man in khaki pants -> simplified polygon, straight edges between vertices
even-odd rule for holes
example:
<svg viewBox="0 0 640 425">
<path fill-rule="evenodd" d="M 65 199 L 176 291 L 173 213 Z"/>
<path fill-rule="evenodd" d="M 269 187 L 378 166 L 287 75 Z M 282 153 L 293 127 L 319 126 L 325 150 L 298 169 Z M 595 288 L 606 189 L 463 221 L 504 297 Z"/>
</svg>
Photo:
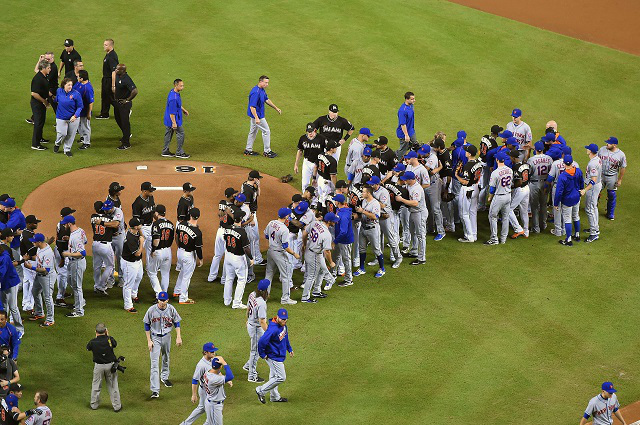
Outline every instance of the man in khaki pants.
<svg viewBox="0 0 640 425">
<path fill-rule="evenodd" d="M 92 409 L 95 410 L 99 407 L 101 387 L 103 378 L 105 380 L 113 408 L 115 412 L 119 412 L 122 408 L 117 378 L 117 372 L 111 372 L 113 364 L 117 359 L 113 350 L 117 345 L 116 339 L 108 335 L 108 330 L 103 322 L 96 325 L 96 338 L 92 339 L 87 345 L 87 350 L 93 352 L 94 369 L 90 404 Z"/>
</svg>

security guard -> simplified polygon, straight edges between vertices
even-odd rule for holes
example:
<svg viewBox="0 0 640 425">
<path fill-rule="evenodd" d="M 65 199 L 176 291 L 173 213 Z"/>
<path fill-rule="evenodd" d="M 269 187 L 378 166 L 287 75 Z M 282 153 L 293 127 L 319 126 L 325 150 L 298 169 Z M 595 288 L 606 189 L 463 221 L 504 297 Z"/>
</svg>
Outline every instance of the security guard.
<svg viewBox="0 0 640 425">
<path fill-rule="evenodd" d="M 121 145 L 116 149 L 121 150 L 126 150 L 130 148 L 131 127 L 129 122 L 132 105 L 132 100 L 138 95 L 138 90 L 133 81 L 129 76 L 125 64 L 118 64 L 116 68 L 116 78 L 113 82 L 112 88 L 115 88 L 114 111 L 116 121 L 122 132 Z"/>
<path fill-rule="evenodd" d="M 117 360 L 113 350 L 117 345 L 116 340 L 108 334 L 108 330 L 103 322 L 96 325 L 96 338 L 92 339 L 86 346 L 87 350 L 93 353 L 94 368 L 93 375 L 91 398 L 90 406 L 94 410 L 98 409 L 100 401 L 100 396 L 102 380 L 105 380 L 113 408 L 116 413 L 122 409 L 117 378 L 117 372 L 112 372 L 113 363 Z"/>
</svg>

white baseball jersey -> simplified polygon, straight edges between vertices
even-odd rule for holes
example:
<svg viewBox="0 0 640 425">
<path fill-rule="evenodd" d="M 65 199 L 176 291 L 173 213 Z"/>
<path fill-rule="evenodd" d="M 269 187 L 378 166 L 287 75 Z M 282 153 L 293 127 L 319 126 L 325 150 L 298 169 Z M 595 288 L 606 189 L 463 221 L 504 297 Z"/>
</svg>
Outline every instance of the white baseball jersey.
<svg viewBox="0 0 640 425">
<path fill-rule="evenodd" d="M 429 155 L 425 160 L 424 166 L 431 172 L 436 168 L 438 167 L 438 163 L 439 163 L 437 156 L 432 150 Z"/>
<path fill-rule="evenodd" d="M 407 187 L 409 194 L 409 199 L 418 201 L 418 205 L 409 207 L 409 212 L 421 212 L 426 210 L 426 203 L 424 195 L 424 190 L 420 184 L 416 181 L 413 185 Z"/>
<path fill-rule="evenodd" d="M 584 175 L 584 179 L 585 185 L 591 180 L 595 178 L 597 180 L 593 180 L 597 183 L 600 182 L 602 173 L 602 166 L 601 159 L 597 156 L 590 159 L 586 168 L 586 171 Z"/>
<path fill-rule="evenodd" d="M 208 394 L 207 399 L 210 401 L 224 401 L 226 398 L 224 387 L 225 381 L 225 376 L 220 373 L 207 372 L 205 375 L 205 383 L 206 387 L 205 392 Z"/>
<path fill-rule="evenodd" d="M 348 169 L 348 173 L 354 175 L 352 182 L 353 184 L 357 183 L 361 183 L 362 177 L 362 172 L 364 167 L 368 162 L 365 163 L 363 159 L 361 154 L 360 156 L 354 159 Z"/>
<path fill-rule="evenodd" d="M 391 214 L 392 211 L 389 191 L 380 184 L 379 187 L 373 194 L 374 198 L 378 200 L 378 201 L 385 206 L 383 208 L 381 204 L 381 213 Z"/>
<path fill-rule="evenodd" d="M 36 407 L 37 413 L 31 416 L 24 421 L 25 425 L 49 425 L 52 420 L 52 413 L 48 406 Z"/>
<path fill-rule="evenodd" d="M 288 244 L 290 233 L 286 225 L 278 220 L 273 220 L 265 227 L 264 234 L 269 242 L 269 249 L 276 251 L 282 252 Z"/>
<path fill-rule="evenodd" d="M 614 152 L 608 150 L 606 146 L 604 146 L 598 151 L 598 155 L 602 162 L 602 174 L 608 176 L 612 176 L 618 173 L 620 168 L 626 168 L 627 164 L 626 157 L 624 153 L 619 148 Z"/>
<path fill-rule="evenodd" d="M 83 229 L 79 228 L 70 233 L 69 242 L 69 252 L 74 253 L 79 253 L 86 250 L 85 246 L 88 242 L 86 235 Z"/>
<path fill-rule="evenodd" d="M 409 165 L 406 166 L 406 171 L 410 171 L 414 173 L 416 177 L 417 182 L 421 185 L 430 184 L 430 178 L 427 170 L 421 163 L 416 166 Z"/>
<path fill-rule="evenodd" d="M 148 309 L 143 319 L 144 323 L 149 326 L 152 334 L 163 335 L 171 332 L 175 325 L 181 321 L 181 318 L 176 309 L 169 303 L 164 310 L 160 309 L 159 304 L 155 304 Z"/>
<path fill-rule="evenodd" d="M 121 208 L 115 207 L 113 213 L 111 220 L 115 221 L 119 221 L 119 225 L 117 230 L 116 233 L 121 234 L 125 232 L 125 220 L 123 212 Z"/>
<path fill-rule="evenodd" d="M 559 176 L 565 169 L 566 168 L 562 158 L 557 160 L 556 160 L 552 163 L 551 168 L 549 171 L 549 176 L 553 177 L 552 178 L 553 184 L 555 185 Z M 579 168 L 578 162 L 574 161 L 572 165 L 577 168 Z"/>
<path fill-rule="evenodd" d="M 594 397 L 590 400 L 583 416 L 588 419 L 589 416 L 593 417 L 593 425 L 613 425 L 613 420 L 614 412 L 618 410 L 620 406 L 615 393 L 608 399 L 604 399 L 601 394 Z"/>
<path fill-rule="evenodd" d="M 255 327 L 260 327 L 260 319 L 267 319 L 267 304 L 265 300 L 261 297 L 256 297 L 256 293 L 252 292 L 249 296 L 247 301 L 248 315 L 248 323 Z"/>
<path fill-rule="evenodd" d="M 356 158 L 361 158 L 365 145 L 356 138 L 351 140 L 348 150 L 346 158 L 346 166 L 348 170 L 351 166 L 351 165 Z"/>
<path fill-rule="evenodd" d="M 509 167 L 503 165 L 498 167 L 491 173 L 489 185 L 496 188 L 495 195 L 511 194 L 511 187 L 513 180 L 513 170 Z"/>
<path fill-rule="evenodd" d="M 523 121 L 517 126 L 515 124 L 513 120 L 506 125 L 506 129 L 512 132 L 514 136 L 517 140 L 521 148 L 523 144 L 531 143 L 532 139 L 532 134 L 530 126 Z"/>
<path fill-rule="evenodd" d="M 212 368 L 212 363 L 203 356 L 199 361 L 196 366 L 193 376 L 192 380 L 192 384 L 198 384 L 200 389 L 204 390 L 206 392 L 204 375 Z"/>
<path fill-rule="evenodd" d="M 380 203 L 374 198 L 369 201 L 363 199 L 361 204 L 361 208 L 366 211 L 375 214 L 376 218 L 372 219 L 368 217 L 361 213 L 361 222 L 366 225 L 373 225 L 379 222 L 379 218 L 381 213 Z"/>
<path fill-rule="evenodd" d="M 530 167 L 530 181 L 542 181 L 546 180 L 552 165 L 553 159 L 549 156 L 545 154 L 537 154 L 530 158 L 527 162 Z"/>
<path fill-rule="evenodd" d="M 299 220 L 303 225 L 302 231 L 303 230 L 307 230 L 307 233 L 311 228 L 311 227 L 316 220 L 315 219 L 315 213 L 310 209 L 305 212 L 305 213 Z"/>
<path fill-rule="evenodd" d="M 251 214 L 251 212 L 248 204 L 245 202 L 240 208 L 240 209 L 244 214 L 242 218 L 243 223 L 244 222 L 247 221 Z"/>
<path fill-rule="evenodd" d="M 332 237 L 331 233 L 327 227 L 323 222 L 319 221 L 315 221 L 308 231 L 307 244 L 306 246 L 307 250 L 317 253 L 321 253 L 326 250 L 332 250 Z"/>
<path fill-rule="evenodd" d="M 36 267 L 41 268 L 50 269 L 49 273 L 57 271 L 57 264 L 54 253 L 51 247 L 48 244 L 44 249 L 38 248 L 36 256 Z"/>
</svg>

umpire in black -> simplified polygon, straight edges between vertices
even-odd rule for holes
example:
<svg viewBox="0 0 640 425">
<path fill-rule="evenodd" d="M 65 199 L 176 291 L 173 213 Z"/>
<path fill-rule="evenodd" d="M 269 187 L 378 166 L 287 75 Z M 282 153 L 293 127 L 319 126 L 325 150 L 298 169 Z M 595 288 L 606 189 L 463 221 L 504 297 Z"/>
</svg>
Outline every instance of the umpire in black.
<svg viewBox="0 0 640 425">
<path fill-rule="evenodd" d="M 132 100 L 138 95 L 138 90 L 132 80 L 127 73 L 126 64 L 118 64 L 116 68 L 115 82 L 114 80 L 115 90 L 114 94 L 115 99 L 113 104 L 116 121 L 122 132 L 121 145 L 116 149 L 121 150 L 125 150 L 131 148 L 130 141 L 131 133 L 130 116 L 132 105 Z"/>
<path fill-rule="evenodd" d="M 43 130 L 46 118 L 46 108 L 50 106 L 48 100 L 49 94 L 49 81 L 47 77 L 51 70 L 51 65 L 45 58 L 38 63 L 38 71 L 33 78 L 31 84 L 31 106 L 34 124 L 31 149 L 42 151 L 48 149 L 40 143 L 43 141 Z"/>
<path fill-rule="evenodd" d="M 106 39 L 103 43 L 103 48 L 106 53 L 103 62 L 103 72 L 101 88 L 101 112 L 95 119 L 108 119 L 115 89 L 116 68 L 119 62 L 118 56 L 114 49 L 114 39 Z"/>
<path fill-rule="evenodd" d="M 92 339 L 87 345 L 87 350 L 93 353 L 94 368 L 90 406 L 94 410 L 98 409 L 100 402 L 100 395 L 102 382 L 103 378 L 106 382 L 113 408 L 116 412 L 120 411 L 122 407 L 117 379 L 117 371 L 112 372 L 112 366 L 117 359 L 113 350 L 117 345 L 116 339 L 108 335 L 108 330 L 103 322 L 96 325 L 96 338 Z"/>
</svg>

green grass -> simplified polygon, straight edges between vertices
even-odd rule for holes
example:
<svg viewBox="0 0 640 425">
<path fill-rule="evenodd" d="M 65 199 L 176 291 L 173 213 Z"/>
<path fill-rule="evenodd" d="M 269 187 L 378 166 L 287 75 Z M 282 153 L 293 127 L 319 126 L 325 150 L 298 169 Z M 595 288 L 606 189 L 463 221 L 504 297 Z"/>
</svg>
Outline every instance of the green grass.
<svg viewBox="0 0 640 425">
<path fill-rule="evenodd" d="M 305 123 L 321 114 L 334 101 L 357 128 L 364 126 L 393 139 L 396 111 L 406 90 L 416 92 L 417 135 L 425 141 L 438 129 L 451 134 L 464 127 L 474 142 L 495 123 L 506 124 L 511 108 L 521 107 L 537 138 L 550 118 L 558 121 L 580 164 L 587 163 L 581 146 L 617 135 L 631 165 L 621 189 L 615 223 L 602 221 L 602 240 L 566 249 L 548 234 L 492 248 L 459 244 L 450 236 L 438 244 L 428 242 L 428 266 L 417 270 L 405 265 L 375 282 L 368 274 L 349 289 L 335 288 L 320 305 L 291 307 L 290 334 L 296 357 L 286 361 L 288 380 L 280 390 L 292 403 L 260 406 L 241 368 L 249 349 L 242 313 L 221 307 L 221 286 L 204 284 L 204 269 L 191 280 L 195 306 L 181 307 L 185 345 L 172 351 L 172 389 L 162 389 L 160 400 L 148 401 L 148 356 L 140 315 L 124 315 L 119 297 L 103 301 L 93 297 L 90 273 L 86 275 L 87 317 L 72 321 L 58 315 L 56 327 L 45 331 L 28 322 L 20 362 L 26 407 L 36 388 L 48 389 L 57 423 L 178 423 L 190 413 L 190 378 L 203 342 L 214 340 L 238 376 L 225 404 L 226 423 L 470 423 L 575 423 L 603 380 L 615 381 L 623 405 L 640 399 L 640 386 L 635 333 L 639 322 L 634 223 L 638 209 L 637 99 L 640 95 L 639 58 L 441 1 L 370 2 L 351 0 L 333 4 L 318 1 L 144 2 L 132 0 L 75 5 L 54 1 L 45 6 L 30 0 L 3 12 L 0 76 L 6 85 L 0 111 L 5 123 L 0 151 L 5 161 L 1 191 L 15 195 L 20 202 L 39 184 L 73 169 L 111 162 L 158 158 L 162 145 L 164 100 L 174 78 L 185 79 L 184 105 L 192 113 L 186 122 L 186 149 L 196 159 L 250 166 L 277 176 L 291 172 L 296 143 Z M 65 37 L 73 37 L 99 94 L 103 38 L 114 37 L 117 51 L 140 90 L 132 115 L 133 150 L 116 152 L 118 133 L 114 120 L 93 122 L 93 148 L 70 159 L 29 149 L 32 128 L 23 122 L 29 116 L 28 87 L 35 58 L 47 49 L 59 53 Z M 103 394 L 103 410 L 88 410 L 92 363 L 84 348 L 97 321 L 105 321 L 120 344 L 116 353 L 127 356 L 127 372 L 120 380 L 124 411 L 115 416 L 107 407 L 109 399 Z M 271 76 L 270 97 L 283 111 L 282 117 L 268 111 L 276 160 L 241 156 L 247 132 L 246 94 L 261 73 Z M 486 214 L 479 214 L 480 240 L 488 235 Z M 146 277 L 141 284 L 146 305 L 153 297 Z M 54 138 L 50 111 L 44 137 Z"/>
</svg>

